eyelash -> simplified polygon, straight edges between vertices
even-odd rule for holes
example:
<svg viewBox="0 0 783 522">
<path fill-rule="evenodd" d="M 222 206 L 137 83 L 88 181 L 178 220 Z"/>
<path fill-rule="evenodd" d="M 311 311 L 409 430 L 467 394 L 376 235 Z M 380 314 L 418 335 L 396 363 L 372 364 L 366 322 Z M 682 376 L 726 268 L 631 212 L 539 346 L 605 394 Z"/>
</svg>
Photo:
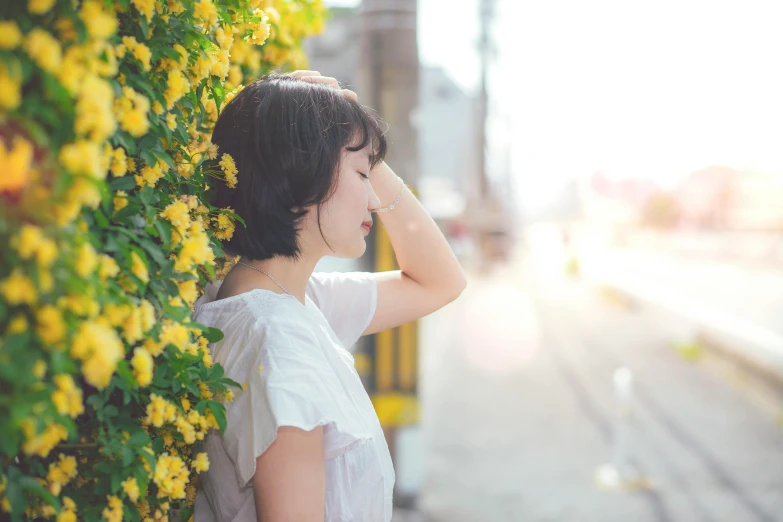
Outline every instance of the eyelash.
<svg viewBox="0 0 783 522">
<path fill-rule="evenodd" d="M 369 176 L 363 173 L 359 172 L 360 175 L 365 179 L 369 179 Z"/>
</svg>

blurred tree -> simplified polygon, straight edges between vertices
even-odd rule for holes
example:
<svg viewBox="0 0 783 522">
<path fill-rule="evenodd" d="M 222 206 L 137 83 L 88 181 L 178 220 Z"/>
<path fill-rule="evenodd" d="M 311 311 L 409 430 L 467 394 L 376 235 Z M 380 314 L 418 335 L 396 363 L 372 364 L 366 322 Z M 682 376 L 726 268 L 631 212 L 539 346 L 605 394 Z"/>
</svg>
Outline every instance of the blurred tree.
<svg viewBox="0 0 783 522">
<path fill-rule="evenodd" d="M 642 209 L 640 215 L 640 221 L 642 226 L 669 229 L 674 228 L 679 224 L 683 214 L 683 210 L 679 201 L 673 194 L 665 192 L 659 192 L 649 197 Z"/>
</svg>

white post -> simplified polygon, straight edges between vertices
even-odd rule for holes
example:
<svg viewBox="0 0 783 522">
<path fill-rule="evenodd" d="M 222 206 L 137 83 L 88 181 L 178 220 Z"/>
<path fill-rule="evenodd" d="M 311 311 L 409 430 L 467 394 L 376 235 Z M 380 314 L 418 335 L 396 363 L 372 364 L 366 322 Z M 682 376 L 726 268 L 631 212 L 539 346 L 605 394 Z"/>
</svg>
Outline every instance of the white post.
<svg viewBox="0 0 783 522">
<path fill-rule="evenodd" d="M 600 467 L 596 472 L 595 480 L 598 487 L 611 490 L 624 490 L 645 489 L 651 487 L 631 462 L 631 446 L 633 442 L 631 427 L 634 409 L 633 402 L 633 375 L 630 369 L 621 366 L 613 372 L 613 390 L 616 402 L 616 407 L 612 438 L 611 462 Z"/>
</svg>

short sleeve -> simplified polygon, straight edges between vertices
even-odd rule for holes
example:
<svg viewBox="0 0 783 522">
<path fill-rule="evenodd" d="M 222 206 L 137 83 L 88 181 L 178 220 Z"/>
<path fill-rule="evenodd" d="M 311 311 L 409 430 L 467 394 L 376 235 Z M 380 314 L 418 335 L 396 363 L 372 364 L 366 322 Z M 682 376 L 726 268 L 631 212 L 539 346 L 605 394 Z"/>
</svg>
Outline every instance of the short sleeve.
<svg viewBox="0 0 783 522">
<path fill-rule="evenodd" d="M 248 359 L 245 368 L 247 385 L 226 407 L 227 426 L 223 436 L 224 446 L 229 457 L 233 462 L 239 488 L 249 486 L 256 470 L 256 458 L 265 452 L 274 441 L 280 426 L 290 426 L 309 431 L 319 426 L 324 426 L 324 457 L 330 459 L 371 438 L 353 401 L 344 388 L 329 361 L 319 338 L 312 330 L 292 323 L 281 328 L 270 329 L 254 360 Z"/>
<path fill-rule="evenodd" d="M 312 274 L 307 287 L 307 293 L 327 320 L 344 347 L 348 349 L 356 343 L 374 317 L 377 305 L 377 284 L 372 272 L 317 272 Z"/>
</svg>

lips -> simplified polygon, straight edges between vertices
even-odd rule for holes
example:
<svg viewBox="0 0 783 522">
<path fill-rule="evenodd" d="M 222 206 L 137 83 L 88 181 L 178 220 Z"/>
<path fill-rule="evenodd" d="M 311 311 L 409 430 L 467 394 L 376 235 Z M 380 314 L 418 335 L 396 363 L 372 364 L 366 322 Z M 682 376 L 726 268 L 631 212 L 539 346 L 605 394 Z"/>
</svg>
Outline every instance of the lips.
<svg viewBox="0 0 783 522">
<path fill-rule="evenodd" d="M 369 222 L 364 222 L 362 225 L 362 227 L 366 228 L 369 231 L 371 228 L 373 223 L 371 222 L 373 221 L 367 221 Z"/>
</svg>

